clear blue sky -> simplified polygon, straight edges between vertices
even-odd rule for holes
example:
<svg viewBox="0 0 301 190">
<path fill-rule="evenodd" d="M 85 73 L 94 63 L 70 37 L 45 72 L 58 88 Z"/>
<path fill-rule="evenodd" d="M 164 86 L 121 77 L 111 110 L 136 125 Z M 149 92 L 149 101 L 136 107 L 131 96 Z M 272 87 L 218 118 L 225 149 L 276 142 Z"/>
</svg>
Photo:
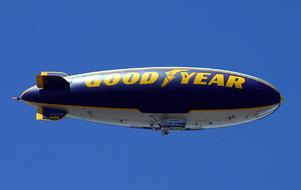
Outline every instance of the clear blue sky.
<svg viewBox="0 0 301 190">
<path fill-rule="evenodd" d="M 0 1 L 0 50 L 1 78 L 0 175 L 0 189 L 10 190 L 28 189 L 32 190 L 87 189 L 214 189 L 251 189 L 300 189 L 301 153 L 300 94 L 301 42 L 300 1 L 234 1 L 215 0 L 206 2 L 196 1 L 75 1 Z M 275 85 L 285 97 L 285 102 L 277 112 L 262 120 L 231 128 L 193 132 L 174 133 L 166 137 L 151 131 L 124 128 L 68 119 L 57 122 L 47 122 L 35 121 L 35 109 L 10 100 L 11 96 L 18 96 L 25 89 L 35 83 L 35 75 L 42 71 L 61 71 L 72 74 L 101 70 L 144 66 L 190 66 L 226 69 L 250 74 L 264 79 Z"/>
</svg>

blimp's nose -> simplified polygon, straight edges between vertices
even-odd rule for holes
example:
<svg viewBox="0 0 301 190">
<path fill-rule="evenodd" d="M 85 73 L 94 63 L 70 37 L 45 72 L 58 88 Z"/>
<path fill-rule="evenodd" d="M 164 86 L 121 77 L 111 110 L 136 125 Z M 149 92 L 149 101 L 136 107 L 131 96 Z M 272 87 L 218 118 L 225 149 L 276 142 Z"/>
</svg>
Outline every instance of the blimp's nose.
<svg viewBox="0 0 301 190">
<path fill-rule="evenodd" d="M 284 96 L 280 95 L 280 104 L 282 104 L 284 100 Z"/>
<path fill-rule="evenodd" d="M 21 96 L 21 100 L 28 102 L 38 102 L 39 94 L 39 89 L 35 86 L 33 87 L 32 87 L 24 91 Z"/>
<path fill-rule="evenodd" d="M 277 106 L 281 105 L 283 101 L 283 97 L 280 92 L 276 87 L 269 83 L 265 81 L 261 80 L 262 81 L 256 81 L 256 84 L 254 90 L 251 94 L 251 96 L 254 98 L 250 98 L 250 101 L 253 100 L 260 104 L 258 105 L 265 106 L 273 106 L 271 105 Z"/>
<path fill-rule="evenodd" d="M 281 94 L 279 90 L 272 85 L 268 83 L 266 85 L 267 89 L 266 89 L 264 94 L 262 94 L 266 102 L 270 102 L 271 103 L 267 105 L 271 105 L 273 107 L 266 108 L 270 111 L 268 112 L 271 113 L 278 109 L 280 107 L 284 100 L 284 98 Z"/>
<path fill-rule="evenodd" d="M 278 104 L 279 106 L 283 103 L 284 99 L 284 98 L 278 90 L 274 87 L 274 90 L 277 95 L 275 96 L 277 96 L 277 100 L 279 100 L 275 103 Z"/>
</svg>

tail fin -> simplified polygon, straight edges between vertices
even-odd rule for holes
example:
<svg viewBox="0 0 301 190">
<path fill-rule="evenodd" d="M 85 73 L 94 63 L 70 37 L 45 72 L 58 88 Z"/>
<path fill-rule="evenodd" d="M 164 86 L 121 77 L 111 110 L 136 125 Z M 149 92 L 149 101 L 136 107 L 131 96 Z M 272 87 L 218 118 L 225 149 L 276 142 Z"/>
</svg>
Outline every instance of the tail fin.
<svg viewBox="0 0 301 190">
<path fill-rule="evenodd" d="M 41 74 L 36 77 L 36 81 L 37 85 L 38 88 L 49 89 L 56 88 L 54 89 L 61 88 L 69 87 L 70 86 L 69 82 L 63 77 L 69 76 L 67 74 L 60 72 L 41 72 Z"/>
<path fill-rule="evenodd" d="M 60 110 L 49 108 L 45 108 L 41 107 L 43 108 L 38 108 L 37 112 L 36 113 L 36 120 L 59 120 L 63 118 L 64 118 L 67 113 L 67 111 Z"/>
</svg>

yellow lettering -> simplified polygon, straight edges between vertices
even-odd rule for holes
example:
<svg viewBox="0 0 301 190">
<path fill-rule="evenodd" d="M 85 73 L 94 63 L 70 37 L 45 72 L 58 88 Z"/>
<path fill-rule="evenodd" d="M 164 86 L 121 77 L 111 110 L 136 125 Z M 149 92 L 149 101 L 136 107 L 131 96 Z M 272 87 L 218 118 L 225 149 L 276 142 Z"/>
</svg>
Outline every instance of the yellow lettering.
<svg viewBox="0 0 301 190">
<path fill-rule="evenodd" d="M 230 75 L 226 84 L 226 87 L 231 87 L 235 86 L 235 88 L 242 89 L 242 84 L 246 83 L 245 82 L 245 78 L 236 76 Z"/>
<path fill-rule="evenodd" d="M 117 73 L 113 74 L 110 74 L 105 76 L 104 78 L 104 82 L 107 86 L 111 86 L 115 85 L 120 81 L 121 77 L 121 75 Z"/>
<path fill-rule="evenodd" d="M 194 72 L 190 74 L 187 73 L 189 72 L 181 72 L 182 77 L 181 84 L 188 84 L 190 79 L 192 78 L 190 77 L 192 77 L 197 73 Z"/>
<path fill-rule="evenodd" d="M 195 76 L 194 84 L 206 85 L 207 84 L 206 81 L 202 81 L 205 80 L 208 78 L 209 75 L 210 77 L 211 73 L 197 73 L 196 78 Z"/>
<path fill-rule="evenodd" d="M 92 80 L 86 80 L 86 82 L 85 83 L 87 87 L 99 87 L 101 83 L 101 80 L 99 79 L 94 79 Z"/>
<path fill-rule="evenodd" d="M 139 77 L 139 73 L 135 72 L 130 72 L 132 73 L 127 73 L 123 78 L 123 83 L 127 85 L 135 84 L 139 79 L 140 75 Z"/>
<path fill-rule="evenodd" d="M 142 76 L 140 83 L 141 84 L 151 84 L 157 81 L 157 80 L 159 76 L 160 75 L 156 72 L 145 72 Z"/>
<path fill-rule="evenodd" d="M 215 74 L 215 75 L 210 81 L 208 84 L 208 85 L 217 84 L 217 86 L 224 86 L 224 75 L 222 74 Z"/>
</svg>

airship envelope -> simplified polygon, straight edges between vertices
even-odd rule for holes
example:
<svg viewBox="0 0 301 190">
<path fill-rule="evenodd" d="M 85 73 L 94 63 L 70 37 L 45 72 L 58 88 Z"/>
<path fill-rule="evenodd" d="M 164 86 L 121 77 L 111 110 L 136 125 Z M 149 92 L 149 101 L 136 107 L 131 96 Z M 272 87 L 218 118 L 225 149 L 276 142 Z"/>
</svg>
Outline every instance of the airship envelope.
<svg viewBox="0 0 301 190">
<path fill-rule="evenodd" d="M 195 130 L 224 127 L 248 122 L 262 118 L 274 112 L 280 105 L 283 99 L 278 90 L 271 84 L 258 78 L 240 73 L 222 70 L 203 68 L 179 67 L 160 67 L 156 68 L 138 68 L 114 70 L 95 72 L 69 76 L 60 72 L 43 72 L 36 77 L 36 85 L 26 90 L 21 96 L 21 100 L 37 109 L 36 120 L 59 120 L 66 117 L 98 122 L 113 125 L 118 125 L 136 128 L 158 130 L 165 134 L 171 131 Z"/>
</svg>

